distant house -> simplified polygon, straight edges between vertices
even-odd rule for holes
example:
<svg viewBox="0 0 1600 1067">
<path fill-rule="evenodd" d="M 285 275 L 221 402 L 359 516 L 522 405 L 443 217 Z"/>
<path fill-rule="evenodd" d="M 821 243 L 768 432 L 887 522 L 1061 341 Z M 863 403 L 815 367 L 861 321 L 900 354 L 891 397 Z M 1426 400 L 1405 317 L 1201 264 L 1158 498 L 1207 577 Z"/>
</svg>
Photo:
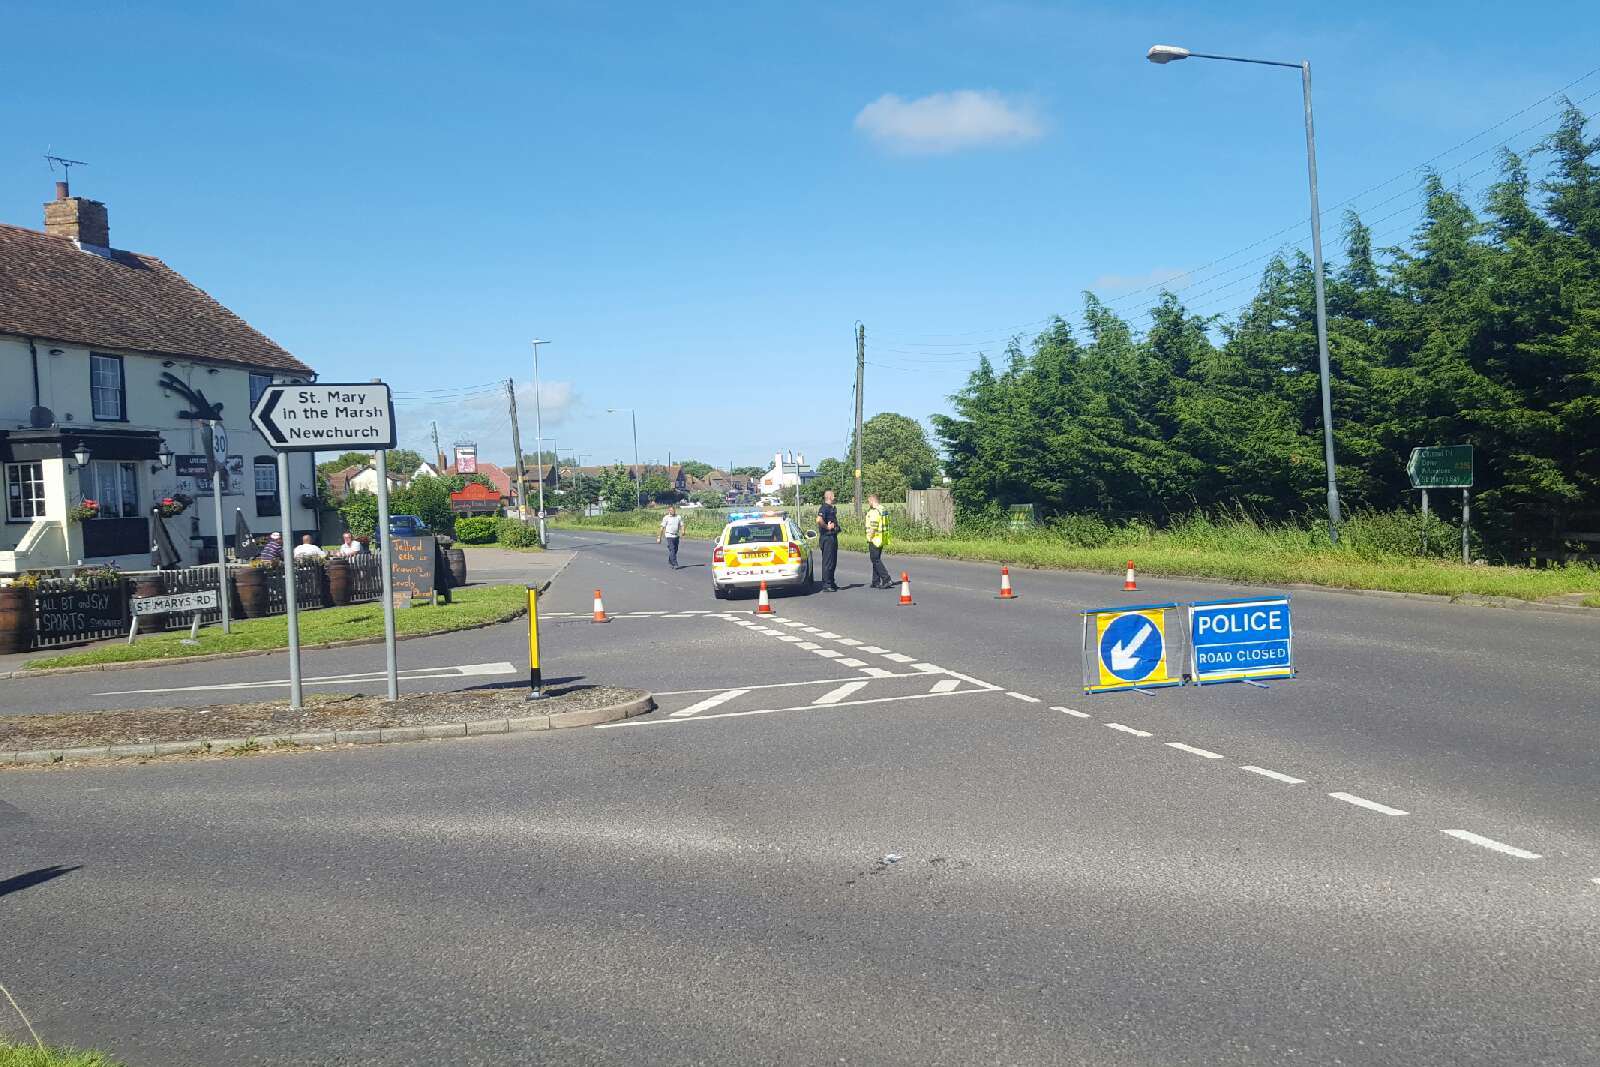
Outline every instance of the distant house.
<svg viewBox="0 0 1600 1067">
<path fill-rule="evenodd" d="M 70 194 L 64 180 L 44 208 L 43 231 L 0 224 L 0 435 L 0 478 L 4 484 L 4 522 L 0 524 L 0 575 L 86 564 L 149 567 L 155 522 L 163 522 L 183 564 L 216 558 L 218 542 L 230 543 L 239 511 L 252 531 L 283 530 L 286 541 L 316 530 L 314 456 L 289 454 L 288 514 L 281 514 L 277 458 L 250 422 L 250 410 L 267 387 L 315 380 L 314 371 L 156 257 L 111 247 L 106 205 Z M 211 421 L 225 430 L 223 527 L 219 532 L 207 501 L 212 485 L 206 450 Z M 152 511 L 164 500 L 182 495 L 198 498 L 181 514 L 161 520 Z"/>
<path fill-rule="evenodd" d="M 493 463 L 478 459 L 475 473 L 482 475 L 488 479 L 500 497 L 511 507 L 516 507 L 517 494 L 514 474 Z M 454 464 L 445 470 L 446 475 L 454 475 L 460 473 Z M 529 482 L 534 482 L 533 478 L 529 477 Z"/>
<path fill-rule="evenodd" d="M 816 476 L 815 471 L 806 464 L 803 454 L 789 453 L 786 459 L 784 452 L 775 453 L 774 465 L 759 479 L 759 491 L 764 495 L 782 495 L 785 491 L 804 484 Z"/>
</svg>

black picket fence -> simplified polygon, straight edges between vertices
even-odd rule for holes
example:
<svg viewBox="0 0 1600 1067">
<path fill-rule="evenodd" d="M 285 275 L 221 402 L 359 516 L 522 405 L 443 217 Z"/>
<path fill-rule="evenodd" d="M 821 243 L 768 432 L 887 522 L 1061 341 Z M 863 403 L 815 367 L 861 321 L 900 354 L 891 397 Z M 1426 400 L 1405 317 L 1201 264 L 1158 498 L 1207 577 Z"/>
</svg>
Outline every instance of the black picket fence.
<svg viewBox="0 0 1600 1067">
<path fill-rule="evenodd" d="M 41 578 L 34 590 L 32 648 L 45 649 L 122 636 L 130 630 L 132 598 L 217 590 L 218 570 L 214 564 L 167 570 Z M 330 578 L 329 569 L 319 562 L 295 566 L 297 608 L 312 611 L 334 605 L 336 595 L 348 603 L 365 603 L 382 599 L 381 557 L 365 553 L 345 561 L 349 581 Z M 234 619 L 280 615 L 288 611 L 282 564 L 269 566 L 229 565 L 230 608 Z M 195 613 L 168 613 L 140 617 L 140 633 L 189 628 Z M 199 613 L 202 626 L 220 622 L 220 608 Z M 251 585 L 261 590 L 259 597 L 248 593 Z M 247 595 L 241 598 L 241 583 L 247 588 Z"/>
</svg>

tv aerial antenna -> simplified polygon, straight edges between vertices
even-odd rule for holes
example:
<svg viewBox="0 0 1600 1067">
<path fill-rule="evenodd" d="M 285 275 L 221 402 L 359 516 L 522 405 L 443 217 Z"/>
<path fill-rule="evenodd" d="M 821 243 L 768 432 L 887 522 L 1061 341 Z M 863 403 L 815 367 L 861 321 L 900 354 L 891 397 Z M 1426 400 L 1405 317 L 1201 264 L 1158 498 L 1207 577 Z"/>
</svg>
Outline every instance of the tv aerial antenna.
<svg viewBox="0 0 1600 1067">
<path fill-rule="evenodd" d="M 45 157 L 52 172 L 59 166 L 63 173 L 64 180 L 70 181 L 70 167 L 75 166 L 85 166 L 89 164 L 85 161 L 73 160 L 47 153 Z"/>
</svg>

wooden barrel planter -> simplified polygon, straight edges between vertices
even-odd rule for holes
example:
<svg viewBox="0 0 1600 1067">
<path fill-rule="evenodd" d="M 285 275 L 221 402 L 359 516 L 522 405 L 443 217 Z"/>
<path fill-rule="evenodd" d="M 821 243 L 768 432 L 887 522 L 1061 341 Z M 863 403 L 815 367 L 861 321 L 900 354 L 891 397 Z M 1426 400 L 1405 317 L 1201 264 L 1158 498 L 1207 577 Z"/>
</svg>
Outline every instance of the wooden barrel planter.
<svg viewBox="0 0 1600 1067">
<path fill-rule="evenodd" d="M 465 586 L 467 581 L 466 555 L 463 549 L 451 548 L 446 551 L 448 566 L 455 587 Z"/>
<path fill-rule="evenodd" d="M 22 653 L 31 650 L 35 633 L 35 601 L 34 592 L 31 588 L 13 585 L 0 589 L 0 654 Z"/>
<path fill-rule="evenodd" d="M 151 597 L 164 595 L 164 584 L 160 576 L 141 576 L 134 586 L 134 597 Z M 156 632 L 166 629 L 167 614 L 143 615 L 139 620 L 140 632 Z"/>
<path fill-rule="evenodd" d="M 334 606 L 344 606 L 351 603 L 354 587 L 354 580 L 348 560 L 340 557 L 330 557 L 324 564 L 328 597 Z"/>
<path fill-rule="evenodd" d="M 269 614 L 269 582 L 282 579 L 281 569 L 274 567 L 262 567 L 248 566 L 235 569 L 233 573 L 233 581 L 242 617 L 259 619 Z"/>
</svg>

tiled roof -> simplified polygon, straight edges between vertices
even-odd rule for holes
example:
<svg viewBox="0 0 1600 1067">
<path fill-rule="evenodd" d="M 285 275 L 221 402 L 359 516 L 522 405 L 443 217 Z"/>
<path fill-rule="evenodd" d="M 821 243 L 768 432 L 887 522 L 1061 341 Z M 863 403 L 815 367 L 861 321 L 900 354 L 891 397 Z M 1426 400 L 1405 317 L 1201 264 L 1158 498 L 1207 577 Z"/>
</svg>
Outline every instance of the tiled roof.
<svg viewBox="0 0 1600 1067">
<path fill-rule="evenodd" d="M 119 250 L 100 253 L 81 250 L 72 240 L 0 223 L 0 332 L 77 344 L 122 349 L 312 375 L 312 370 L 155 257 Z"/>
</svg>

